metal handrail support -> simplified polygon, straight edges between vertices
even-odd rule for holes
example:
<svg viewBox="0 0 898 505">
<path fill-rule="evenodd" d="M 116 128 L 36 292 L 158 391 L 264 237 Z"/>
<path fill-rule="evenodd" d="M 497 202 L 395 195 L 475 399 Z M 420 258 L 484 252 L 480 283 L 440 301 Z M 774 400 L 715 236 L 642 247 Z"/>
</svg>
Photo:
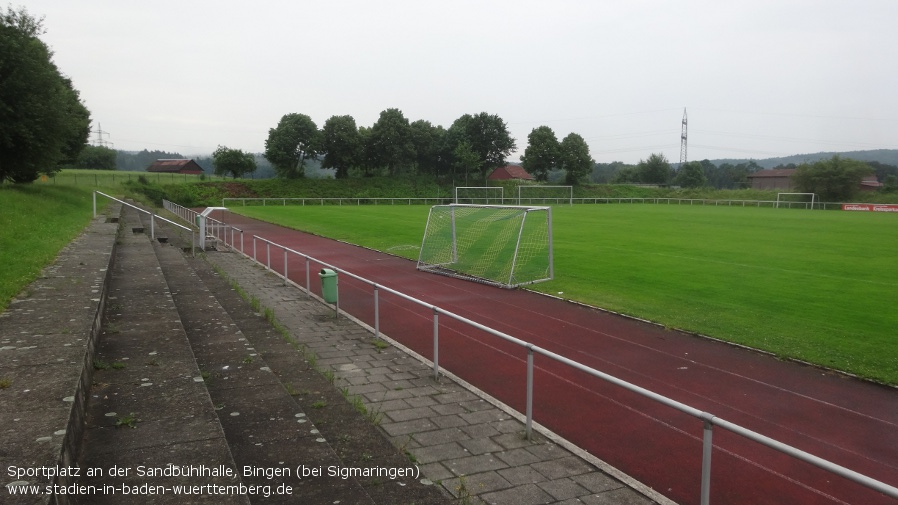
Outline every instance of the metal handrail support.
<svg viewBox="0 0 898 505">
<path fill-rule="evenodd" d="M 98 194 L 117 202 L 149 215 L 151 219 L 151 239 L 155 239 L 154 232 L 154 223 L 155 219 L 161 220 L 191 233 L 191 255 L 195 257 L 195 234 L 194 230 L 188 227 L 181 225 L 161 216 L 111 196 L 99 191 L 95 190 L 93 194 L 93 204 L 94 218 L 97 218 L 96 205 L 96 195 Z"/>
</svg>

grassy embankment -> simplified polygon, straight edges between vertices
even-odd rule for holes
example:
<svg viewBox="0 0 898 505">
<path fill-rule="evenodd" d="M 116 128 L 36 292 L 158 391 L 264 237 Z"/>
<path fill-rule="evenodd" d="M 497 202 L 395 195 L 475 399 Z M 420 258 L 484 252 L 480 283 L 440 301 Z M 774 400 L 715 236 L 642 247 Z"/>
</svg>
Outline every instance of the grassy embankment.
<svg viewBox="0 0 898 505">
<path fill-rule="evenodd" d="M 898 216 L 873 213 L 830 212 L 761 208 L 658 205 L 580 205 L 554 207 L 556 280 L 532 286 L 538 290 L 651 320 L 669 326 L 708 335 L 892 384 L 898 384 L 898 341 L 894 337 L 898 314 L 895 310 L 898 276 L 892 252 L 898 248 Z M 250 207 L 234 209 L 248 215 L 416 259 L 429 208 L 416 206 L 341 207 Z"/>
<path fill-rule="evenodd" d="M 79 234 L 92 218 L 92 189 L 78 187 L 43 185 L 37 183 L 29 185 L 0 185 L 0 266 L 0 310 L 4 310 L 12 299 L 26 286 L 39 276 L 43 268 L 54 261 L 60 250 Z M 109 202 L 101 198 L 98 202 L 99 211 Z"/>
</svg>

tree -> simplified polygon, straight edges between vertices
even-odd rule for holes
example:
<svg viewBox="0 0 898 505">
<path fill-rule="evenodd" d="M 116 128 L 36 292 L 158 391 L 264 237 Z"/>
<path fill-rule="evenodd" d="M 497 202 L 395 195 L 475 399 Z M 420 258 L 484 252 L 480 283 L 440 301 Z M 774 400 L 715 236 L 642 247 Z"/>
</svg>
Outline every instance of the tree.
<svg viewBox="0 0 898 505">
<path fill-rule="evenodd" d="M 559 167 L 560 163 L 560 159 L 561 147 L 553 130 L 547 126 L 540 126 L 533 129 L 528 136 L 528 145 L 521 159 L 523 168 L 538 181 L 547 181 L 549 172 Z"/>
<path fill-rule="evenodd" d="M 622 166 L 615 174 L 611 180 L 612 184 L 633 184 L 641 182 L 639 170 L 637 166 L 628 165 L 630 166 Z"/>
<path fill-rule="evenodd" d="M 699 188 L 707 185 L 707 179 L 704 172 L 704 168 L 701 162 L 694 161 L 683 164 L 678 170 L 673 183 L 684 188 Z"/>
<path fill-rule="evenodd" d="M 804 163 L 799 165 L 792 177 L 797 191 L 802 192 L 816 193 L 825 201 L 849 201 L 858 189 L 863 177 L 874 172 L 870 166 L 863 162 L 834 155 L 831 159 L 818 161 L 812 164 Z"/>
<path fill-rule="evenodd" d="M 590 155 L 588 146 L 584 139 L 578 134 L 574 133 L 569 133 L 562 141 L 560 145 L 560 168 L 566 171 L 565 183 L 569 185 L 576 185 L 585 180 L 592 170 L 594 165 L 594 161 Z"/>
<path fill-rule="evenodd" d="M 459 143 L 466 141 L 470 144 L 472 150 L 478 157 L 478 164 L 477 168 L 484 182 L 490 171 L 505 164 L 506 157 L 516 148 L 515 139 L 511 137 L 504 121 L 497 115 L 490 115 L 484 111 L 475 116 L 466 114 L 457 119 L 448 130 L 448 139 L 449 145 L 454 150 Z"/>
<path fill-rule="evenodd" d="M 476 152 L 475 153 L 469 141 L 463 140 L 453 149 L 453 157 L 455 161 L 453 166 L 460 169 L 465 176 L 465 185 L 468 186 L 468 175 L 477 171 L 480 159 Z M 455 185 L 454 170 L 453 172 L 453 185 Z"/>
<path fill-rule="evenodd" d="M 415 150 L 416 169 L 419 174 L 431 174 L 438 175 L 448 171 L 447 158 L 444 154 L 444 147 L 447 131 L 441 126 L 434 126 L 427 120 L 418 120 L 410 123 L 410 130 L 411 140 Z"/>
<path fill-rule="evenodd" d="M 620 161 L 616 161 L 609 163 L 595 163 L 593 168 L 589 177 L 590 183 L 607 184 L 612 182 L 620 171 L 626 168 L 636 168 L 632 165 L 627 165 Z"/>
<path fill-rule="evenodd" d="M 243 177 L 247 174 L 254 172 L 257 168 L 255 157 L 252 153 L 244 152 L 238 149 L 233 149 L 219 145 L 212 155 L 214 170 L 214 174 L 222 176 L 231 175 L 234 179 Z"/>
<path fill-rule="evenodd" d="M 335 179 L 349 178 L 349 168 L 358 164 L 362 148 L 362 139 L 353 117 L 349 115 L 333 116 L 326 121 L 322 129 L 322 150 L 324 154 L 324 159 L 322 163 L 322 168 L 336 168 Z"/>
<path fill-rule="evenodd" d="M 641 183 L 652 184 L 656 184 L 660 185 L 667 184 L 671 176 L 671 170 L 669 162 L 663 154 L 653 154 L 646 160 L 640 160 L 637 167 Z"/>
<path fill-rule="evenodd" d="M 408 120 L 399 109 L 391 108 L 381 112 L 378 121 L 372 126 L 368 140 L 370 153 L 377 167 L 387 167 L 389 175 L 394 176 L 398 175 L 402 169 L 412 165 L 415 158 L 415 149 L 412 139 L 410 124 Z"/>
<path fill-rule="evenodd" d="M 73 168 L 84 169 L 116 170 L 117 151 L 103 146 L 96 146 L 86 145 L 76 159 Z"/>
<path fill-rule="evenodd" d="M 318 154 L 319 134 L 317 127 L 310 117 L 303 114 L 291 113 L 283 116 L 276 127 L 269 130 L 269 136 L 265 144 L 265 158 L 272 163 L 278 177 L 291 179 L 304 177 L 305 160 Z"/>
<path fill-rule="evenodd" d="M 52 52 L 38 37 L 44 33 L 41 19 L 35 19 L 23 8 L 14 11 L 11 7 L 4 10 L 0 9 L 0 181 L 32 182 L 42 174 L 51 175 L 58 171 L 60 162 L 72 164 L 86 143 L 90 128 L 89 112 L 81 101 L 70 80 L 64 77 L 52 61 Z"/>
</svg>

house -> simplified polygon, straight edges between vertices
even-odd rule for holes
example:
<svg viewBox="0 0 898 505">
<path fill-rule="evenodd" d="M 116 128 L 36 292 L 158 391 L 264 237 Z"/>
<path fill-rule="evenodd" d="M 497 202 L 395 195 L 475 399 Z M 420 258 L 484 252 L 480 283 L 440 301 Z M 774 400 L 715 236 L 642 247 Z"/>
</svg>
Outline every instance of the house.
<svg viewBox="0 0 898 505">
<path fill-rule="evenodd" d="M 764 169 L 747 176 L 751 184 L 751 189 L 755 189 L 768 190 L 773 189 L 792 190 L 794 187 L 791 177 L 796 171 L 796 169 Z"/>
<path fill-rule="evenodd" d="M 751 189 L 761 189 L 765 190 L 776 189 L 788 191 L 795 188 L 791 179 L 792 175 L 796 172 L 796 169 L 768 169 L 758 171 L 746 177 L 751 181 Z M 858 187 L 862 191 L 875 191 L 882 187 L 882 183 L 880 183 L 875 175 L 864 176 Z"/>
<path fill-rule="evenodd" d="M 146 170 L 147 172 L 156 173 L 199 174 L 203 174 L 203 169 L 193 159 L 160 159 L 153 162 Z"/>
<path fill-rule="evenodd" d="M 487 178 L 489 180 L 525 180 L 530 181 L 535 180 L 533 176 L 524 170 L 523 167 L 516 165 L 506 165 L 495 169 Z"/>
<path fill-rule="evenodd" d="M 873 191 L 880 189 L 883 185 L 878 179 L 876 175 L 868 175 L 863 178 L 860 184 L 860 190 L 864 192 Z"/>
</svg>

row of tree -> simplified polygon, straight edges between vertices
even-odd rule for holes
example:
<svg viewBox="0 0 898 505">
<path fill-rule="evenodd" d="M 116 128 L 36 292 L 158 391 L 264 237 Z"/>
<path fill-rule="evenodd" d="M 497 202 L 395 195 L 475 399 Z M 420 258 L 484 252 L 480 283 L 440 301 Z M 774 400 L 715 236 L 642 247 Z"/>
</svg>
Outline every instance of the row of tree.
<svg viewBox="0 0 898 505">
<path fill-rule="evenodd" d="M 309 115 L 294 113 L 284 115 L 276 126 L 269 130 L 264 156 L 272 165 L 278 177 L 286 178 L 303 177 L 309 160 L 320 160 L 321 168 L 334 170 L 336 179 L 358 176 L 429 174 L 451 181 L 484 183 L 491 170 L 506 164 L 506 159 L 516 147 L 515 139 L 510 136 L 505 122 L 497 115 L 484 112 L 474 115 L 466 114 L 456 119 L 448 129 L 425 120 L 409 121 L 399 109 L 391 108 L 381 112 L 377 121 L 370 127 L 359 127 L 351 115 L 331 116 L 319 129 Z M 549 127 L 538 127 L 528 138 L 530 142 L 523 158 L 524 167 L 539 180 L 546 181 L 551 170 L 564 170 L 573 185 L 585 179 L 594 166 L 586 142 L 578 135 L 572 133 L 559 143 Z M 213 156 L 216 173 L 240 177 L 252 172 L 256 165 L 251 162 L 252 154 L 220 145 Z"/>
<path fill-rule="evenodd" d="M 624 184 L 672 185 L 687 188 L 712 187 L 719 189 L 738 189 L 751 187 L 748 177 L 763 168 L 753 161 L 736 164 L 724 163 L 718 166 L 707 160 L 688 162 L 674 169 L 663 154 L 653 154 L 633 166 L 617 162 L 610 164 L 596 164 L 593 170 L 593 182 Z M 858 189 L 861 181 L 867 175 L 876 174 L 884 183 L 883 189 L 887 191 L 898 190 L 898 167 L 875 162 L 864 162 L 835 155 L 831 158 L 809 163 L 782 165 L 774 168 L 781 169 L 796 169 L 792 179 L 795 191 L 816 193 L 826 201 L 845 201 L 850 199 Z"/>
<path fill-rule="evenodd" d="M 353 174 L 362 176 L 416 174 L 485 179 L 491 169 L 504 164 L 506 157 L 517 147 L 504 122 L 499 116 L 485 113 L 474 115 L 467 114 L 459 118 L 447 129 L 424 120 L 410 122 L 399 109 L 391 108 L 381 112 L 377 121 L 370 127 L 358 127 L 353 117 L 348 115 L 334 116 L 327 119 L 320 130 L 311 118 L 304 114 L 293 113 L 284 115 L 275 128 L 270 129 L 265 145 L 264 157 L 270 161 L 279 177 L 288 178 L 303 177 L 306 161 L 321 156 L 321 168 L 334 169 L 336 178 L 346 178 Z"/>
<path fill-rule="evenodd" d="M 9 7 L 0 10 L 0 183 L 7 181 L 18 183 L 32 182 L 42 174 L 51 175 L 58 171 L 62 164 L 74 164 L 90 134 L 90 114 L 70 80 L 61 73 L 52 60 L 52 52 L 39 37 L 44 34 L 43 19 L 32 18 L 24 7 L 17 10 Z"/>
</svg>

